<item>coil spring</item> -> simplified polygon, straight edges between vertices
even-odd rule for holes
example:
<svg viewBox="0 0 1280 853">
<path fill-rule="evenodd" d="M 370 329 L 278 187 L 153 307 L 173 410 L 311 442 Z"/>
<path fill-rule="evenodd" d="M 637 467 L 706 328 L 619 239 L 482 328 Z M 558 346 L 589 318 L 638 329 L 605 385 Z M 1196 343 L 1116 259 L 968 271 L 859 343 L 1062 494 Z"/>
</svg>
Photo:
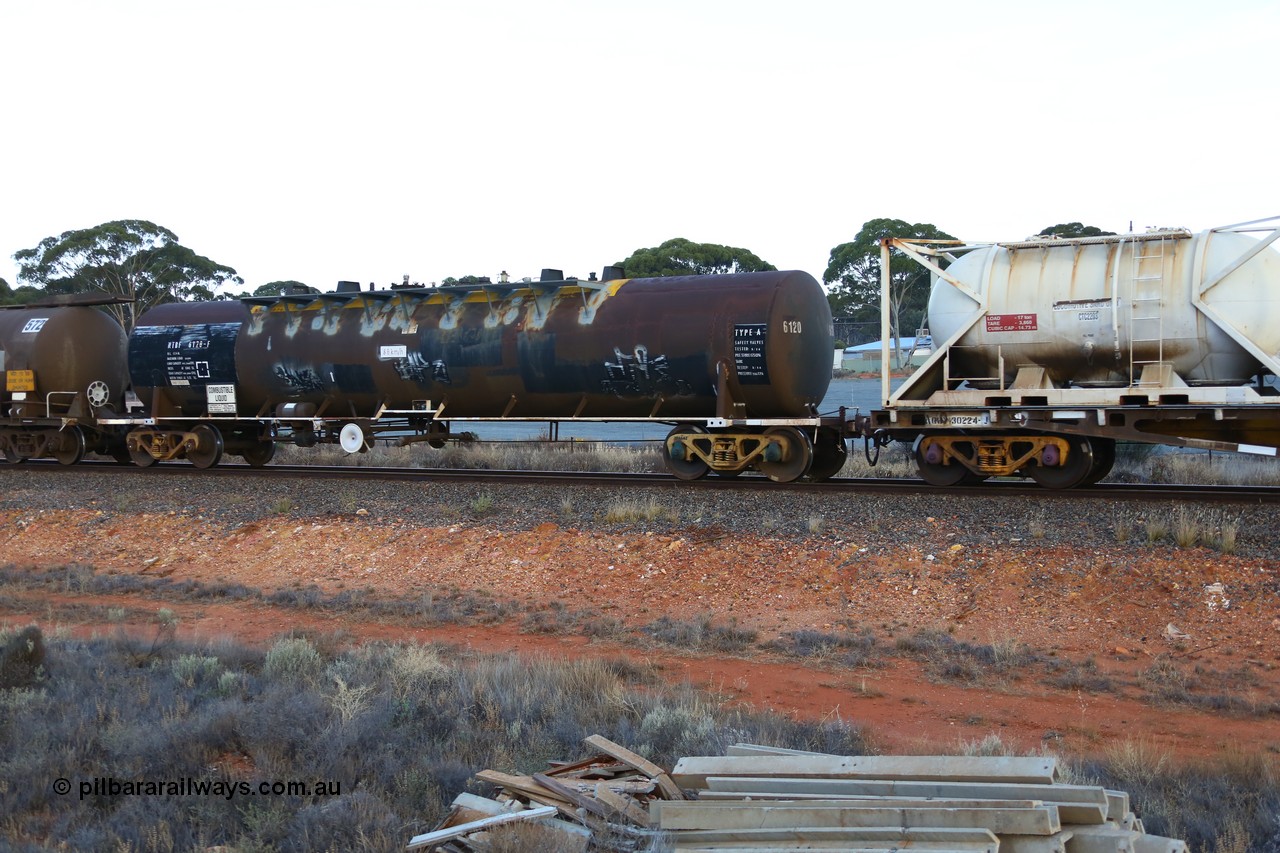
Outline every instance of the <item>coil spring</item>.
<svg viewBox="0 0 1280 853">
<path fill-rule="evenodd" d="M 732 440 L 722 439 L 714 442 L 712 448 L 712 457 L 713 463 L 733 464 L 737 457 L 735 444 Z"/>
<path fill-rule="evenodd" d="M 1008 464 L 1007 447 L 1002 443 L 994 444 L 980 443 L 977 448 L 977 460 L 979 468 L 986 470 L 989 469 L 994 470 L 1002 468 Z"/>
</svg>

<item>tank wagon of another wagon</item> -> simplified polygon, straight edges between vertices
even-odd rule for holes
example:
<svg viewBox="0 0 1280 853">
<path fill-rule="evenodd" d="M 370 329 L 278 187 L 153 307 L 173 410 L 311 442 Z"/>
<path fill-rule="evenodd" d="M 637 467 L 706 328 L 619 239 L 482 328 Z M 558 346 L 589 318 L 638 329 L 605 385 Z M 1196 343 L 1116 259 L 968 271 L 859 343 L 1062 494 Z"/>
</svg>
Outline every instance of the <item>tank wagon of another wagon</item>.
<svg viewBox="0 0 1280 853">
<path fill-rule="evenodd" d="M 887 238 L 882 245 L 882 270 L 888 271 L 891 252 L 905 253 L 934 274 L 928 316 L 935 347 L 929 359 L 891 394 L 887 372 L 882 382 L 884 404 L 863 423 L 864 433 L 881 443 L 910 440 L 921 477 L 935 485 L 956 485 L 1012 474 L 1028 476 L 1047 488 L 1063 489 L 1093 483 L 1105 476 L 1114 462 L 1117 440 L 1275 455 L 1280 444 L 1280 398 L 1270 378 L 1280 372 L 1280 255 L 1271 246 L 1280 236 L 1280 217 L 1192 233 L 1182 229 L 1157 229 L 1139 234 L 968 245 Z"/>
<path fill-rule="evenodd" d="M 664 445 L 668 468 L 689 480 L 713 471 L 729 477 L 753 468 L 778 481 L 830 477 L 845 463 L 845 413 L 824 416 L 817 411 L 831 377 L 832 323 L 825 292 L 810 275 L 792 271 L 629 280 L 611 266 L 600 279 L 578 280 L 548 269 L 535 281 L 362 291 L 357 284 L 344 281 L 336 292 L 247 298 L 237 302 L 170 303 L 143 313 L 127 344 L 130 379 L 147 417 L 112 421 L 127 430 L 127 451 L 139 465 L 183 457 L 203 468 L 217 463 L 224 452 L 242 456 L 253 465 L 266 464 L 280 440 L 304 446 L 336 442 L 349 452 L 364 451 L 378 436 L 442 446 L 452 420 L 605 421 L 657 422 L 673 425 Z"/>
<path fill-rule="evenodd" d="M 83 294 L 60 297 L 31 305 L 0 308 L 0 445 L 0 451 L 8 462 L 18 462 L 28 458 L 53 457 L 65 464 L 75 464 L 89 451 L 125 457 L 123 428 L 104 426 L 100 421 L 114 417 L 122 410 L 128 379 L 126 365 L 126 335 L 118 323 L 98 307 L 120 301 L 114 298 Z"/>
</svg>

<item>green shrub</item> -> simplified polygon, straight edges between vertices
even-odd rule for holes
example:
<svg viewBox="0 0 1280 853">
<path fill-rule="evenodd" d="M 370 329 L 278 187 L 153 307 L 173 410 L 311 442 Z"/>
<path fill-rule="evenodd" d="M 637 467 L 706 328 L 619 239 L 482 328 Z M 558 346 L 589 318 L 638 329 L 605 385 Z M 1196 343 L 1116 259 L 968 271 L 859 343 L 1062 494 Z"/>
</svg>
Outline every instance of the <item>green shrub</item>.
<svg viewBox="0 0 1280 853">
<path fill-rule="evenodd" d="M 263 666 L 263 674 L 267 679 L 293 685 L 314 684 L 324 670 L 324 663 L 319 653 L 309 641 L 303 638 L 281 639 L 267 652 Z"/>
</svg>

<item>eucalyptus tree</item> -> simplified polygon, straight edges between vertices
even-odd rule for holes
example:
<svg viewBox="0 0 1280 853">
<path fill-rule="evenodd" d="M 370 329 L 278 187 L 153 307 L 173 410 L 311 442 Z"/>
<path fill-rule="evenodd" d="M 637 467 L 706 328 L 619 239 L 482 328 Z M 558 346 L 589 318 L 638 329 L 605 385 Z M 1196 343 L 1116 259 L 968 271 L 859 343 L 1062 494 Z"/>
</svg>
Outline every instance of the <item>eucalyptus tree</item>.
<svg viewBox="0 0 1280 853">
<path fill-rule="evenodd" d="M 19 266 L 19 280 L 36 287 L 43 287 L 48 294 L 100 293 L 126 300 L 106 306 L 129 331 L 139 315 L 154 305 L 172 301 L 213 299 L 215 289 L 228 283 L 244 284 L 234 269 L 215 262 L 182 245 L 172 231 L 144 220 L 118 220 L 45 238 L 36 246 L 14 254 Z"/>
<path fill-rule="evenodd" d="M 623 267 L 626 275 L 633 278 L 717 274 L 777 270 L 773 266 L 746 249 L 710 243 L 696 243 L 683 238 L 673 238 L 656 247 L 638 249 L 617 265 Z"/>
</svg>

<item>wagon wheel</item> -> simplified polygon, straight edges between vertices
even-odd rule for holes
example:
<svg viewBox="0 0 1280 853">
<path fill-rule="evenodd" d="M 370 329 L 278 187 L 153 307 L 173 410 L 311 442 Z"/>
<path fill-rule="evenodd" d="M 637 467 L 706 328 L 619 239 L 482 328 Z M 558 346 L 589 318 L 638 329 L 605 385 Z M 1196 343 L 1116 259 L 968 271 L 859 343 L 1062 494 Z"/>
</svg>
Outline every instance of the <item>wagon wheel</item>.
<svg viewBox="0 0 1280 853">
<path fill-rule="evenodd" d="M 664 443 L 663 450 L 664 461 L 669 471 L 678 478 L 684 480 L 695 480 L 706 476 L 710 469 L 706 462 L 691 453 L 684 451 L 684 457 L 679 459 L 672 456 L 667 443 Z M 667 435 L 667 442 L 678 437 L 683 437 L 686 444 L 693 436 L 706 434 L 706 430 L 698 426 L 677 426 Z M 677 446 L 683 450 L 683 444 Z"/>
<path fill-rule="evenodd" d="M 1070 448 L 1066 461 L 1056 465 L 1039 464 L 1030 466 L 1025 470 L 1039 485 L 1045 488 L 1056 490 L 1068 489 L 1085 484 L 1095 467 L 1095 456 L 1092 444 L 1088 438 L 1077 436 L 1070 436 L 1066 438 Z"/>
<path fill-rule="evenodd" d="M 218 464 L 223 454 L 224 446 L 222 436 L 215 426 L 207 424 L 199 424 L 191 432 L 196 438 L 196 447 L 187 450 L 186 457 L 195 467 L 202 469 L 210 468 Z"/>
<path fill-rule="evenodd" d="M 74 425 L 63 429 L 58 432 L 55 440 L 51 445 L 51 454 L 60 464 L 70 466 L 78 463 L 83 457 L 86 449 L 85 438 L 81 428 Z"/>
<path fill-rule="evenodd" d="M 1085 486 L 1097 484 L 1108 475 L 1113 467 L 1116 459 L 1116 444 L 1114 440 L 1095 437 L 1088 439 L 1093 448 L 1094 464 L 1089 474 L 1081 484 Z"/>
<path fill-rule="evenodd" d="M 432 420 L 428 426 L 427 433 L 429 437 L 427 443 L 431 448 L 438 449 L 445 447 L 450 431 L 450 426 L 448 421 L 436 421 Z"/>
<path fill-rule="evenodd" d="M 766 448 L 765 455 L 757 465 L 759 470 L 775 482 L 785 483 L 795 481 L 806 474 L 814 462 L 814 453 L 812 443 L 804 432 L 794 427 L 774 427 L 764 431 L 765 442 L 771 446 Z"/>
<path fill-rule="evenodd" d="M 126 440 L 127 451 L 134 464 L 143 468 L 150 467 L 159 460 L 148 451 L 152 441 L 147 428 L 139 428 L 131 434 L 132 441 Z"/>
<path fill-rule="evenodd" d="M 975 474 L 958 461 L 945 462 L 942 448 L 937 445 L 925 446 L 924 442 L 927 436 L 919 436 L 914 443 L 912 451 L 921 479 L 930 485 L 938 487 L 945 487 L 974 484 L 985 479 L 982 475 Z"/>
<path fill-rule="evenodd" d="M 274 457 L 276 450 L 276 441 L 260 441 L 255 444 L 243 449 L 240 454 L 250 467 L 261 468 L 268 464 Z"/>
<path fill-rule="evenodd" d="M 848 457 L 848 451 L 844 440 L 833 430 L 821 429 L 813 448 L 814 458 L 806 477 L 812 481 L 826 481 L 843 469 Z"/>
<path fill-rule="evenodd" d="M 10 464 L 19 464 L 26 461 L 26 457 L 19 455 L 15 449 L 10 444 L 6 443 L 3 449 L 3 455 L 6 462 Z"/>
</svg>

